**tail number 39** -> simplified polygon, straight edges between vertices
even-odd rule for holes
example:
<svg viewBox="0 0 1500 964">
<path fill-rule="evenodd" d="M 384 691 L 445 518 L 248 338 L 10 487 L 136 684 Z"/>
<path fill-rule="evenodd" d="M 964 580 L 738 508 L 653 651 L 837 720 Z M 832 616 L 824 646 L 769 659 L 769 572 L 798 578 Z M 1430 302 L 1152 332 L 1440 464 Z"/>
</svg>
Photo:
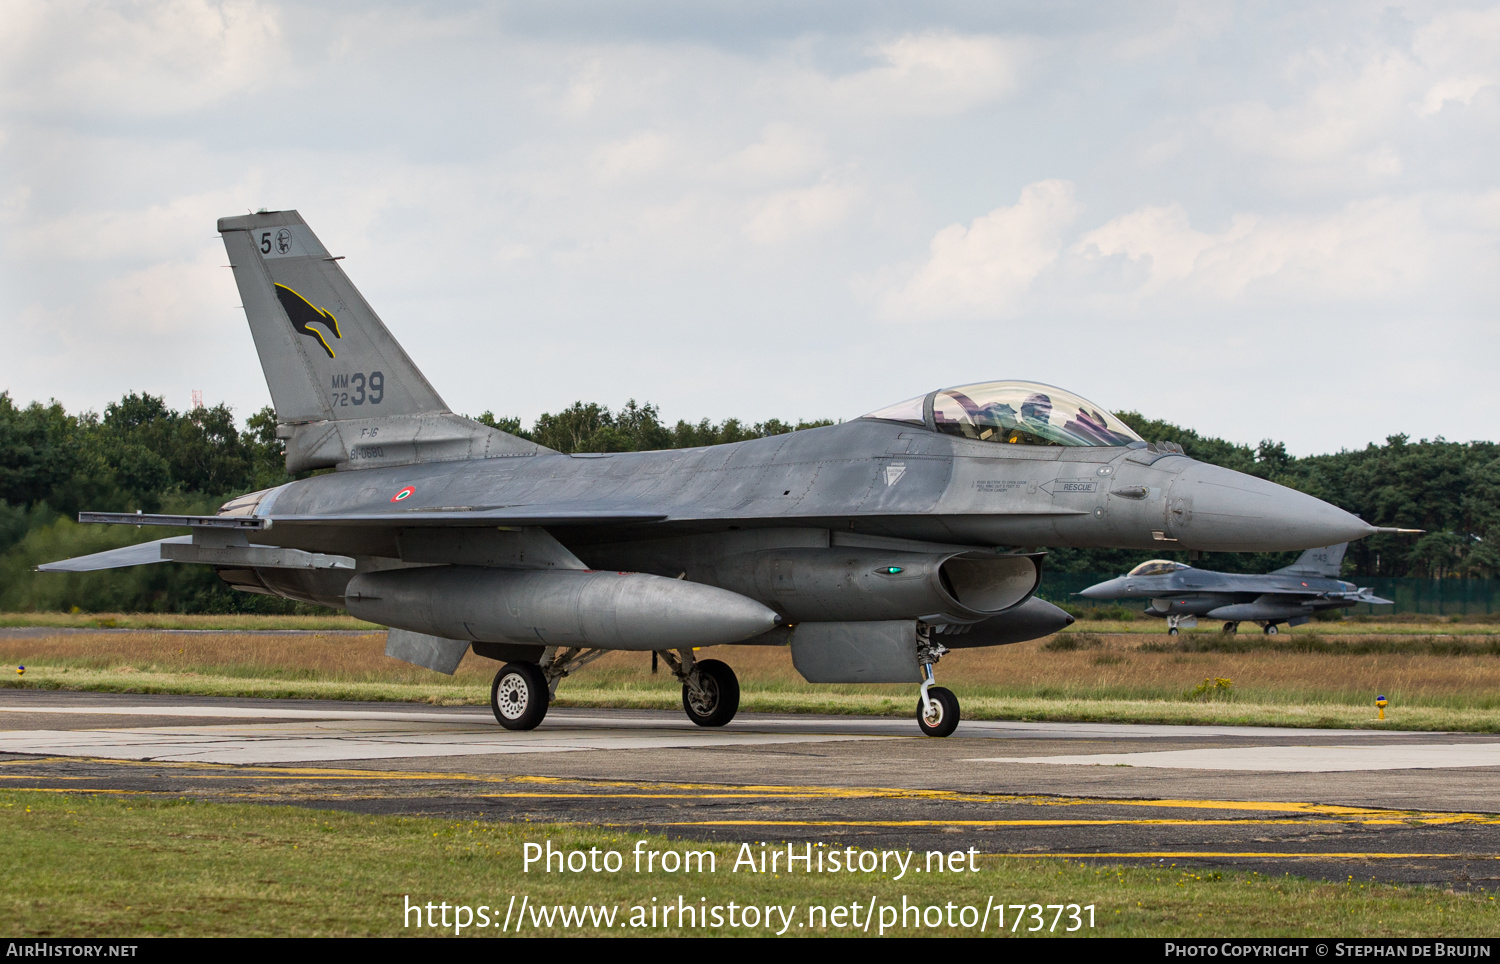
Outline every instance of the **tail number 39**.
<svg viewBox="0 0 1500 964">
<path fill-rule="evenodd" d="M 338 374 L 332 377 L 331 403 L 333 407 L 360 406 L 366 403 L 377 405 L 383 401 L 384 393 L 384 377 L 381 371 L 374 371 L 367 373 Z"/>
</svg>

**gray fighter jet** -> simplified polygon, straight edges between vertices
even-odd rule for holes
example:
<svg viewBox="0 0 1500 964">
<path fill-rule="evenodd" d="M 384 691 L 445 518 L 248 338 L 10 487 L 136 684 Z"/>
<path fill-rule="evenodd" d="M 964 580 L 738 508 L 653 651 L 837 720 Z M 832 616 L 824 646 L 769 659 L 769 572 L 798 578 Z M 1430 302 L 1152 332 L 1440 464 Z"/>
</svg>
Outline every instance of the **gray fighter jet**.
<svg viewBox="0 0 1500 964">
<path fill-rule="evenodd" d="M 1362 604 L 1389 605 L 1393 602 L 1374 595 L 1369 588 L 1362 588 L 1338 578 L 1347 543 L 1306 550 L 1294 564 L 1263 575 L 1225 573 L 1202 570 L 1168 560 L 1153 560 L 1142 563 L 1125 575 L 1090 587 L 1076 594 L 1088 599 L 1147 599 L 1146 615 L 1166 619 L 1169 635 L 1196 625 L 1198 615 L 1223 621 L 1223 632 L 1236 633 L 1241 622 L 1255 622 L 1268 634 L 1276 634 L 1280 623 L 1296 626 L 1306 623 L 1317 612 Z"/>
<path fill-rule="evenodd" d="M 698 658 L 698 648 L 729 643 L 789 645 L 796 670 L 812 683 L 919 682 L 918 720 L 925 733 L 946 736 L 959 721 L 958 700 L 934 682 L 933 664 L 951 648 L 1005 644 L 1050 634 L 1073 620 L 1036 596 L 1044 546 L 1148 547 L 1162 545 L 1214 550 L 1286 550 L 1358 538 L 1375 530 L 1357 517 L 1301 493 L 1187 458 L 1173 444 L 1148 444 L 1102 408 L 1069 392 L 1036 383 L 1001 381 L 933 391 L 841 424 L 715 447 L 621 454 L 562 454 L 459 416 L 447 407 L 296 211 L 228 217 L 219 222 L 286 446 L 288 470 L 337 470 L 236 498 L 210 518 L 83 513 L 80 521 L 190 527 L 190 534 L 43 566 L 46 570 L 75 571 L 164 561 L 209 564 L 235 588 L 332 606 L 390 627 L 388 655 L 451 674 L 468 651 L 503 663 L 492 685 L 492 707 L 501 726 L 526 730 L 539 724 L 560 680 L 608 650 L 655 651 L 681 682 L 684 711 L 698 725 L 724 725 L 738 709 L 738 679 L 723 661 Z M 948 351 L 951 344 L 914 331 L 913 351 Z M 506 359 L 495 360 L 496 383 L 503 388 Z"/>
</svg>

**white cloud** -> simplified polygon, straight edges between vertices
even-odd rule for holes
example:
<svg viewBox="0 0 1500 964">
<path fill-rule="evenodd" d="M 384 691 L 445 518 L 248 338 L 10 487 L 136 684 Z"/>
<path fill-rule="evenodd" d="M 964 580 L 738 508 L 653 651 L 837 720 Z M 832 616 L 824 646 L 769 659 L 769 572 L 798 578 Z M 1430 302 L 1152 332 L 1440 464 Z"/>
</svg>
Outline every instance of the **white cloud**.
<svg viewBox="0 0 1500 964">
<path fill-rule="evenodd" d="M 878 62 L 874 66 L 841 74 L 813 70 L 793 71 L 782 79 L 781 94 L 802 109 L 832 110 L 858 116 L 951 116 L 1009 97 L 1019 88 L 1019 72 L 1031 56 L 1031 44 L 1015 38 L 940 31 L 909 33 L 892 40 L 871 45 L 865 53 Z"/>
<path fill-rule="evenodd" d="M 1457 10 L 1438 15 L 1417 30 L 1412 48 L 1430 73 L 1431 82 L 1422 97 L 1419 112 L 1424 115 L 1440 112 L 1447 102 L 1467 106 L 1482 89 L 1500 83 L 1500 8 Z"/>
<path fill-rule="evenodd" d="M 1063 244 L 1063 231 L 1081 212 L 1072 183 L 1060 180 L 1044 180 L 1025 186 L 1016 205 L 998 208 L 972 222 L 968 227 L 955 223 L 944 228 L 931 239 L 929 257 L 900 288 L 885 297 L 885 310 L 895 315 L 1000 314 L 1008 311 L 1027 290 L 1036 277 L 1057 260 Z"/>
<path fill-rule="evenodd" d="M 1147 268 L 1147 276 L 1135 293 L 1234 301 L 1252 290 L 1296 298 L 1364 300 L 1415 287 L 1426 280 L 1434 245 L 1418 202 L 1408 199 L 1377 198 L 1353 203 L 1336 212 L 1321 216 L 1237 214 L 1223 232 L 1209 233 L 1194 230 L 1184 209 L 1176 204 L 1143 208 L 1115 219 L 1083 235 L 1072 251 L 1087 258 L 1122 256 Z"/>
<path fill-rule="evenodd" d="M 256 0 L 160 0 L 136 3 L 50 2 L 46 0 L 11 0 L 5 7 L 6 28 L 0 34 L 0 97 L 10 106 L 28 110 L 105 111 L 148 117 L 198 107 L 237 91 L 258 89 L 286 81 L 287 64 L 275 11 Z"/>
<path fill-rule="evenodd" d="M 743 228 L 744 235 L 756 244 L 771 244 L 804 234 L 823 230 L 843 221 L 855 207 L 861 196 L 860 188 L 834 178 L 810 187 L 774 192 L 752 200 L 750 215 Z"/>
</svg>

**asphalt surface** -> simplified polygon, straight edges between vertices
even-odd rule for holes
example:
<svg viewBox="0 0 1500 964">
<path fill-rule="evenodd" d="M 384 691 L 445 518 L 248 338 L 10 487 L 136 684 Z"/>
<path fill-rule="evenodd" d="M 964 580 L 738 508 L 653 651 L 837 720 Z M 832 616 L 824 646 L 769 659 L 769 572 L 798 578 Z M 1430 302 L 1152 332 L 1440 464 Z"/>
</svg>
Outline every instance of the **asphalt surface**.
<svg viewBox="0 0 1500 964">
<path fill-rule="evenodd" d="M 523 735 L 502 730 L 484 710 L 395 704 L 25 691 L 0 691 L 0 787 L 169 796 L 452 818 L 607 825 L 690 838 L 800 843 L 1073 858 L 1111 863 L 1222 867 L 1335 879 L 1423 882 L 1470 890 L 1500 887 L 1500 735 L 1223 727 L 966 722 L 948 739 L 924 739 L 910 720 L 745 714 L 719 731 L 695 728 L 681 714 L 647 711 L 553 709 L 541 727 Z"/>
</svg>

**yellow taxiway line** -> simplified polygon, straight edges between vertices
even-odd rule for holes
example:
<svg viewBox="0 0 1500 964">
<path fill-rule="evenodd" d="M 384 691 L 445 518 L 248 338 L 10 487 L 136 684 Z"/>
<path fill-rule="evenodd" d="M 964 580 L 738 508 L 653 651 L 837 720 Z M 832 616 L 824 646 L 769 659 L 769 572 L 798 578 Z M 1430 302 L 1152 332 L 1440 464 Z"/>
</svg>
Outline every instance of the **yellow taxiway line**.
<svg viewBox="0 0 1500 964">
<path fill-rule="evenodd" d="M 0 767 L 22 767 L 59 763 L 102 762 L 111 766 L 183 771 L 201 779 L 275 781 L 369 781 L 440 782 L 527 785 L 538 789 L 485 791 L 472 796 L 490 799 L 660 799 L 897 800 L 1015 806 L 1058 807 L 1092 806 L 1272 813 L 1298 818 L 1297 823 L 1393 825 L 1418 823 L 1426 825 L 1500 823 L 1500 814 L 1402 810 L 1293 801 L 1195 799 L 1098 798 L 880 787 L 840 787 L 809 785 L 734 785 L 714 783 L 588 779 L 543 776 L 479 774 L 465 772 L 242 765 L 195 762 L 95 761 L 75 756 L 2 760 Z M 1089 820 L 1013 820 L 870 822 L 705 822 L 680 825 L 715 826 L 1098 826 L 1126 824 L 1213 825 L 1288 823 L 1286 819 L 1216 818 L 1203 819 L 1121 818 Z M 37 774 L 0 773 L 0 780 L 36 780 Z M 79 781 L 99 778 L 67 773 L 46 779 Z"/>
</svg>

